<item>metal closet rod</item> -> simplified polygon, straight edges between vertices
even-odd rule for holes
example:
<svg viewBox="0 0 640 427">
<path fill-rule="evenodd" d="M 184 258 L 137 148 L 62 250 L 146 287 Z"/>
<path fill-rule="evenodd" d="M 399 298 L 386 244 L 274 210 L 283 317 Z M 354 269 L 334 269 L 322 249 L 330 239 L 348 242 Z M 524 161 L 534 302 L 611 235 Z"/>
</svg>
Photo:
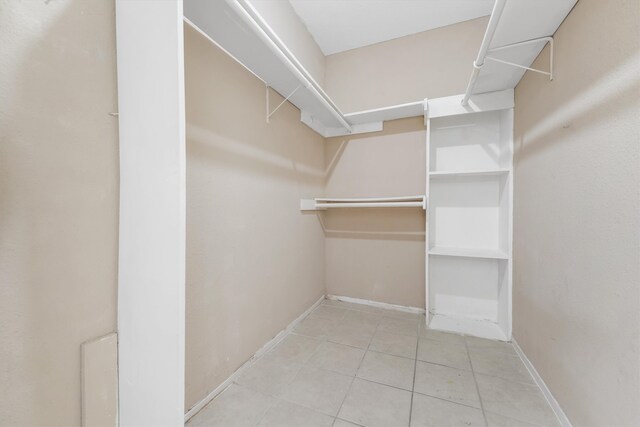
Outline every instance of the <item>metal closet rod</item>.
<svg viewBox="0 0 640 427">
<path fill-rule="evenodd" d="M 464 96 L 462 101 L 462 105 L 467 106 L 472 93 L 479 73 L 481 68 L 484 64 L 484 62 L 487 52 L 495 34 L 498 24 L 506 3 L 506 0 L 496 0 L 494 5 L 488 25 L 477 57 L 473 64 L 473 71 Z"/>
<path fill-rule="evenodd" d="M 337 120 L 350 132 L 352 132 L 352 126 L 346 120 L 343 114 L 292 53 L 264 20 L 254 7 L 244 0 L 227 0 L 227 3 L 238 12 L 239 16 L 246 22 L 255 29 L 255 34 L 263 40 L 276 56 L 278 56 L 288 69 L 293 73 L 303 86 L 312 92 Z"/>
</svg>

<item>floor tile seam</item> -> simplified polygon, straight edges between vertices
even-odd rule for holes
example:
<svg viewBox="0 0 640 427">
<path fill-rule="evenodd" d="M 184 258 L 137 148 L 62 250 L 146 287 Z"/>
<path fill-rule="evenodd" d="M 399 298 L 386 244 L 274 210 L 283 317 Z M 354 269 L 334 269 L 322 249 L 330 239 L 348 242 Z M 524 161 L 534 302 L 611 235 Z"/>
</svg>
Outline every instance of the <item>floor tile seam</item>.
<svg viewBox="0 0 640 427">
<path fill-rule="evenodd" d="M 370 383 L 384 386 L 409 393 L 411 393 L 414 391 L 403 388 L 383 383 L 369 379 L 361 377 L 356 376 L 355 378 L 354 376 L 354 380 L 357 379 L 368 382 Z"/>
<path fill-rule="evenodd" d="M 431 338 L 418 336 L 419 340 L 426 340 L 429 342 L 438 343 L 456 346 L 463 348 L 464 348 L 468 355 L 469 354 L 470 354 L 468 349 L 464 342 L 460 343 L 448 341 L 444 341 Z"/>
<path fill-rule="evenodd" d="M 377 330 L 376 328 L 376 331 L 374 331 L 370 338 L 366 348 L 361 350 L 365 350 L 363 352 L 362 358 L 361 358 L 357 368 L 354 375 L 354 378 L 357 378 L 357 375 L 362 366 L 363 362 L 367 352 L 369 351 L 369 348 L 374 335 Z"/>
<path fill-rule="evenodd" d="M 373 349 L 370 348 L 366 351 L 370 352 L 382 354 L 386 355 L 400 358 L 405 359 L 416 361 L 417 359 L 412 358 L 404 356 L 393 354 L 386 352 Z"/>
<path fill-rule="evenodd" d="M 469 347 L 467 342 L 465 339 L 465 346 L 467 349 L 467 353 L 469 356 L 469 361 L 471 369 L 472 376 L 474 381 L 475 388 L 477 393 L 485 425 L 485 426 L 489 426 L 489 425 L 484 407 L 483 399 L 481 395 L 478 383 L 471 359 L 470 355 L 469 354 Z"/>
<path fill-rule="evenodd" d="M 541 392 L 543 392 L 542 391 L 535 382 L 525 382 L 506 378 L 496 375 L 488 374 L 475 370 L 474 373 L 478 375 L 486 377 L 495 378 L 508 382 L 515 383 L 526 386 L 528 386 Z"/>
<path fill-rule="evenodd" d="M 379 315 L 385 317 L 390 317 L 385 315 L 385 310 L 389 310 L 389 309 L 374 307 L 377 310 L 371 310 L 352 307 L 342 307 L 338 305 L 324 304 L 326 306 L 337 308 L 344 310 L 354 311 L 364 313 Z M 398 317 L 390 316 L 394 318 L 405 319 L 412 320 L 406 317 Z M 365 304 L 358 304 L 363 306 L 372 307 Z M 391 311 L 397 311 L 402 312 L 401 310 L 390 310 Z M 355 302 L 350 304 L 356 304 Z"/>
<path fill-rule="evenodd" d="M 284 337 L 282 341 L 279 342 L 285 341 L 284 340 L 284 339 L 291 335 L 301 336 L 307 338 L 313 339 L 317 341 L 327 341 L 322 339 L 321 339 L 311 336 L 304 335 L 292 330 L 293 331 L 288 332 L 288 334 Z"/>
<path fill-rule="evenodd" d="M 362 425 L 345 419 L 344 418 L 336 417 L 336 420 L 338 420 L 353 424 L 354 425 L 360 427 L 366 427 Z"/>
<path fill-rule="evenodd" d="M 516 383 L 527 386 L 530 386 L 539 390 L 539 388 L 535 383 L 531 383 L 513 380 L 498 376 L 484 373 L 471 369 L 465 369 L 457 367 L 454 367 L 440 363 L 433 362 L 420 359 L 416 359 L 416 362 L 420 362 L 458 370 L 466 372 L 471 372 L 475 374 L 487 377 L 500 379 L 504 381 Z M 401 355 L 397 357 L 402 357 Z"/>
<path fill-rule="evenodd" d="M 284 398 L 282 394 L 276 394 L 269 392 L 264 391 L 257 388 L 251 385 L 245 384 L 241 384 L 234 381 L 232 384 L 234 384 L 242 388 L 245 388 L 261 394 L 270 397 L 281 400 L 289 401 Z M 297 378 L 304 365 L 301 365 L 293 378 L 285 383 L 284 386 L 287 387 L 291 385 Z M 227 387 L 224 391 L 219 394 L 221 395 L 229 388 Z M 295 403 L 294 401 L 289 403 Z"/>
<path fill-rule="evenodd" d="M 355 377 L 353 377 L 345 394 L 340 404 L 336 413 L 335 417 L 337 420 L 339 416 L 345 402 L 353 386 L 354 380 L 355 382 Z"/>
<path fill-rule="evenodd" d="M 539 390 L 540 390 L 536 383 L 534 382 L 528 382 L 519 380 L 515 380 L 510 378 L 506 378 L 503 376 L 491 374 L 486 374 L 488 373 L 481 372 L 476 369 L 474 372 L 479 375 L 487 377 L 496 378 L 503 380 L 508 382 L 522 384 L 520 385 L 530 386 Z"/>
<path fill-rule="evenodd" d="M 333 339 L 327 338 L 326 342 L 329 342 L 335 344 L 347 346 L 353 348 L 362 350 L 366 351 L 366 347 L 360 347 L 349 344 L 342 343 L 342 342 L 335 341 L 331 340 Z"/>
<path fill-rule="evenodd" d="M 436 399 L 441 401 L 458 405 L 477 410 L 483 411 L 482 408 L 475 406 L 448 399 L 438 396 L 431 395 L 423 392 L 413 391 L 413 394 L 417 394 L 423 396 Z"/>
<path fill-rule="evenodd" d="M 442 364 L 418 359 L 417 358 L 416 362 L 420 362 L 431 365 L 435 365 L 441 367 L 443 367 L 460 371 L 470 373 L 474 372 L 470 369 L 465 369 Z"/>
<path fill-rule="evenodd" d="M 538 423 L 538 422 L 533 421 L 521 418 L 517 418 L 511 415 L 506 415 L 493 411 L 486 411 L 487 414 L 497 415 L 501 417 L 507 418 L 507 419 L 521 422 L 530 424 L 539 427 L 548 427 L 547 425 Z"/>
<path fill-rule="evenodd" d="M 467 372 L 472 372 L 470 368 L 464 368 L 456 367 L 448 365 L 441 363 L 434 362 L 421 359 L 416 359 L 416 361 L 417 361 L 434 365 L 436 365 L 449 368 Z"/>
<path fill-rule="evenodd" d="M 417 333 L 418 335 L 416 341 L 416 347 L 414 356 L 415 356 L 414 362 L 413 377 L 411 392 L 412 392 L 410 401 L 409 416 L 409 427 L 411 424 L 414 398 L 415 386 L 418 357 L 418 354 L 420 342 L 420 324 L 418 324 L 418 328 Z"/>
<path fill-rule="evenodd" d="M 482 348 L 474 347 L 469 348 L 469 354 L 475 354 L 477 357 L 498 355 L 499 356 L 511 358 L 521 360 L 517 354 L 509 352 L 504 352 L 497 350 L 491 350 L 493 349 L 486 350 Z M 478 350 L 484 351 L 484 354 L 478 354 Z"/>
<path fill-rule="evenodd" d="M 419 338 L 419 336 L 411 334 L 400 333 L 396 332 L 381 330 L 379 331 L 382 332 L 396 335 L 410 337 L 414 337 Z"/>
<path fill-rule="evenodd" d="M 411 392 L 413 390 L 410 390 L 376 381 L 357 376 L 362 364 L 363 359 L 364 361 L 364 354 L 357 369 L 355 374 L 351 375 L 324 367 L 317 366 L 313 365 L 305 365 L 303 366 L 315 369 L 330 373 L 337 374 L 341 376 L 347 377 L 355 379 L 355 378 L 378 384 L 387 386 Z M 296 379 L 298 374 L 296 374 L 296 377 L 288 383 L 292 383 Z M 413 361 L 415 365 L 415 364 L 415 360 L 406 358 L 403 359 Z M 245 384 L 244 387 L 248 387 Z M 414 371 L 415 367 L 414 365 Z"/>
<path fill-rule="evenodd" d="M 302 407 L 309 410 L 314 411 L 320 414 L 328 416 L 332 418 L 336 418 L 337 414 L 333 415 L 327 412 L 322 411 L 316 408 L 312 408 L 311 406 L 308 406 L 299 402 L 294 401 L 285 397 L 281 397 L 280 400 Z"/>
<path fill-rule="evenodd" d="M 299 402 L 296 402 L 286 397 L 284 392 L 281 396 L 259 392 L 270 397 L 284 401 L 316 412 L 325 415 L 336 418 L 340 408 L 338 408 L 338 412 L 334 415 L 322 411 L 318 409 L 307 406 Z M 353 381 L 355 377 L 352 377 L 339 373 L 321 368 L 310 366 L 312 368 L 346 377 L 351 378 L 350 388 Z M 296 380 L 302 369 L 300 369 L 296 375 L 292 380 L 287 383 L 287 386 L 291 384 Z M 242 387 L 250 388 L 246 386 Z M 253 389 L 251 390 L 258 391 Z"/>
<path fill-rule="evenodd" d="M 267 408 L 260 417 L 258 421 L 254 424 L 254 427 L 257 427 L 262 421 L 266 415 L 278 402 L 278 400 L 282 400 L 283 399 L 276 398 L 272 399 L 274 400 Z M 276 396 L 272 396 L 266 395 L 270 397 L 274 397 Z"/>
<path fill-rule="evenodd" d="M 374 315 L 380 315 L 382 314 L 378 312 L 373 310 L 367 310 L 350 307 L 342 307 L 335 305 L 326 304 L 325 306 L 336 308 L 338 308 L 342 310 L 353 311 L 360 313 L 366 313 Z"/>
</svg>

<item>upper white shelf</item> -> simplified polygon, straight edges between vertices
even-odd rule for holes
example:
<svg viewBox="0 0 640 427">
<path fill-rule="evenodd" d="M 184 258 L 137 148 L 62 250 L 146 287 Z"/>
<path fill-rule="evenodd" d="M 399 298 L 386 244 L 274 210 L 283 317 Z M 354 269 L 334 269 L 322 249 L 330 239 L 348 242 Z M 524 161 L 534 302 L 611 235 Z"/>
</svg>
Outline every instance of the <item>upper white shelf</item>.
<svg viewBox="0 0 640 427">
<path fill-rule="evenodd" d="M 417 101 L 413 102 L 386 107 L 345 114 L 345 116 L 350 123 L 357 124 L 362 124 L 375 122 L 379 122 L 404 118 L 422 116 L 424 113 L 425 101 Z"/>
<path fill-rule="evenodd" d="M 302 121 L 322 136 L 328 137 L 383 130 L 383 121 L 423 115 L 423 101 L 359 112 L 344 114 L 325 92 L 252 5 L 248 0 L 189 0 L 184 3 L 184 16 L 186 22 L 194 27 L 268 85 L 300 109 Z"/>
<path fill-rule="evenodd" d="M 495 33 L 491 34 L 491 25 L 488 26 L 485 38 L 489 36 L 487 55 L 497 59 L 529 67 L 541 52 L 547 42 L 544 38 L 552 36 L 578 0 L 496 0 L 505 4 L 497 19 L 497 24 L 494 28 Z M 477 94 L 515 88 L 527 70 L 487 59 L 480 70 L 471 93 Z M 519 44 L 536 39 L 541 39 L 535 42 Z"/>
</svg>

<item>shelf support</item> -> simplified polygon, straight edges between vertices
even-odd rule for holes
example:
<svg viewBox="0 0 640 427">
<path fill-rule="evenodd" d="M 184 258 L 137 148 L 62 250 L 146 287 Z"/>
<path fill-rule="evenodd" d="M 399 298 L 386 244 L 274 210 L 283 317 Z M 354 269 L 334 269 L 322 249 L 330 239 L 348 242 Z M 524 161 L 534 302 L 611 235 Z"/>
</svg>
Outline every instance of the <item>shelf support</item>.
<svg viewBox="0 0 640 427">
<path fill-rule="evenodd" d="M 473 64 L 473 70 L 464 96 L 462 100 L 462 105 L 466 107 L 472 94 L 481 68 L 484 64 L 486 54 L 494 35 L 504 8 L 506 4 L 506 0 L 496 0 L 489 20 L 485 34 L 483 38 L 479 52 Z"/>
<path fill-rule="evenodd" d="M 270 113 L 269 108 L 270 108 L 269 93 L 270 86 L 266 84 L 266 123 L 270 123 L 270 117 L 285 103 L 304 85 L 300 84 L 273 110 Z"/>
<path fill-rule="evenodd" d="M 492 61 L 516 67 L 546 75 L 548 75 L 550 80 L 553 81 L 553 70 L 554 48 L 553 37 L 543 37 L 541 38 L 534 39 L 503 46 L 498 48 L 490 49 L 488 53 L 494 52 L 506 49 L 513 47 L 537 42 L 542 41 L 549 43 L 550 49 L 550 67 L 549 71 L 544 71 L 503 60 L 489 56 L 484 57 Z"/>
</svg>

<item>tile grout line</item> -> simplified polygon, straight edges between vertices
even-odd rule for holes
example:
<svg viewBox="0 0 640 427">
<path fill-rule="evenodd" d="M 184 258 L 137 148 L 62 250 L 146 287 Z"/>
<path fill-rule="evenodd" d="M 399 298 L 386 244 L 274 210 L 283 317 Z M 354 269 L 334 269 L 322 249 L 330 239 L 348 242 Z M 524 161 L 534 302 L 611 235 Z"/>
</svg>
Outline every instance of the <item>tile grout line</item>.
<svg viewBox="0 0 640 427">
<path fill-rule="evenodd" d="M 484 407 L 478 384 L 475 371 L 474 371 L 468 344 L 466 339 L 464 339 L 465 347 L 467 351 L 467 355 L 469 359 L 469 363 L 471 368 L 471 372 L 473 377 L 480 404 L 480 408 L 482 412 L 484 423 L 485 421 L 485 426 L 489 426 L 487 419 L 486 413 Z"/>
<path fill-rule="evenodd" d="M 366 348 L 355 372 L 354 376 L 351 381 L 350 385 L 339 407 L 335 418 L 337 420 L 346 399 L 350 392 L 354 382 L 357 377 L 357 374 L 361 366 L 372 341 L 373 337 L 377 331 L 378 323 L 376 323 L 376 328 L 370 338 Z M 335 419 L 334 423 L 335 425 Z"/>
<path fill-rule="evenodd" d="M 421 323 L 422 319 L 419 319 L 417 329 L 416 346 L 414 362 L 413 383 L 412 381 L 411 395 L 409 413 L 409 426 L 411 425 L 413 404 L 414 399 L 415 387 L 416 376 L 417 366 L 418 358 L 417 360 L 418 351 L 420 343 L 420 335 Z M 425 323 L 426 325 L 426 318 Z"/>
</svg>

